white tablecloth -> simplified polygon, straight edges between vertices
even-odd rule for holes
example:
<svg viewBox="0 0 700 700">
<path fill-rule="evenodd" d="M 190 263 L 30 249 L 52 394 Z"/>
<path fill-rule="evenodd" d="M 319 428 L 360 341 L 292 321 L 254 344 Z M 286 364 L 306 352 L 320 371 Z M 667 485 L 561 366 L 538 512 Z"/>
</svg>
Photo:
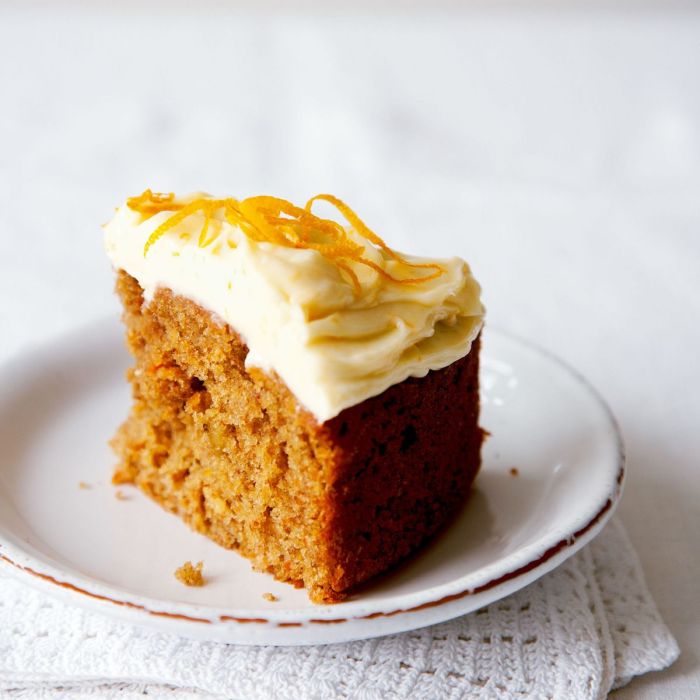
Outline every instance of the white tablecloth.
<svg viewBox="0 0 700 700">
<path fill-rule="evenodd" d="M 700 15 L 627 3 L 626 14 L 600 10 L 475 10 L 460 14 L 363 12 L 314 20 L 302 15 L 248 18 L 203 5 L 198 14 L 149 10 L 79 12 L 54 4 L 41 13 L 0 11 L 0 359 L 76 324 L 117 310 L 98 228 L 120 200 L 149 186 L 161 190 L 204 190 L 229 194 L 273 193 L 300 200 L 321 190 L 343 195 L 392 245 L 416 252 L 464 255 L 482 282 L 490 322 L 537 341 L 576 365 L 606 395 L 621 423 L 629 451 L 629 483 L 621 511 L 661 611 L 681 646 L 682 657 L 671 670 L 635 681 L 616 697 L 642 699 L 700 697 L 700 555 L 700 429 Z"/>
</svg>

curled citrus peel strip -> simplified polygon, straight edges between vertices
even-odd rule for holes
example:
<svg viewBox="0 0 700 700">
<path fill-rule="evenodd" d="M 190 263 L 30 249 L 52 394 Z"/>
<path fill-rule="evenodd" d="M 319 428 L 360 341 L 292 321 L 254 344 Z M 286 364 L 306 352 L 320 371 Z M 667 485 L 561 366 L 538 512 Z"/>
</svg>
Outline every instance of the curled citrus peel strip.
<svg viewBox="0 0 700 700">
<path fill-rule="evenodd" d="M 306 209 L 310 212 L 315 201 L 326 201 L 335 207 L 345 218 L 352 227 L 361 235 L 366 238 L 379 247 L 390 257 L 404 265 L 411 267 L 427 269 L 434 269 L 435 273 L 429 276 L 413 279 L 413 282 L 423 281 L 435 278 L 444 272 L 442 267 L 435 263 L 413 263 L 407 260 L 392 249 L 362 221 L 352 209 L 341 200 L 334 196 L 329 194 L 319 194 L 310 199 L 306 205 Z"/>
<path fill-rule="evenodd" d="M 127 206 L 146 215 L 152 215 L 174 205 L 174 201 L 175 197 L 174 193 L 153 193 L 150 189 L 146 189 L 141 195 L 127 199 Z"/>
<path fill-rule="evenodd" d="M 218 199 L 198 198 L 186 203 L 176 203 L 174 194 L 160 194 L 147 190 L 139 196 L 127 199 L 127 206 L 148 218 L 162 211 L 169 211 L 174 213 L 152 232 L 144 247 L 144 256 L 159 239 L 178 224 L 193 215 L 201 212 L 205 218 L 198 240 L 199 247 L 206 247 L 218 239 L 218 232 L 208 235 L 212 218 L 222 209 L 225 220 L 231 225 L 241 229 L 246 236 L 256 242 L 267 242 L 290 248 L 315 250 L 331 261 L 349 277 L 356 294 L 360 295 L 361 287 L 357 273 L 349 266 L 350 261 L 369 267 L 391 282 L 402 284 L 416 284 L 435 279 L 445 271 L 438 263 L 413 263 L 395 252 L 360 219 L 351 208 L 333 195 L 321 194 L 310 199 L 303 209 L 286 200 L 269 196 L 255 196 L 240 201 L 233 198 Z M 358 234 L 380 249 L 390 258 L 406 267 L 433 270 L 431 274 L 418 277 L 397 278 L 375 262 L 365 257 L 365 248 L 350 237 L 344 227 L 336 221 L 322 218 L 312 213 L 311 209 L 315 201 L 325 201 L 335 207 Z"/>
</svg>

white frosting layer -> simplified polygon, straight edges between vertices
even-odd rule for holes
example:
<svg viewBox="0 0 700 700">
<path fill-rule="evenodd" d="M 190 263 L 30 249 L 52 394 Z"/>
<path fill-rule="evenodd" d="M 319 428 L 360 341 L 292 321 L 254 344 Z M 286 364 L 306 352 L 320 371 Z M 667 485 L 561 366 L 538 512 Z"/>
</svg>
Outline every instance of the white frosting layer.
<svg viewBox="0 0 700 700">
<path fill-rule="evenodd" d="M 193 214 L 164 235 L 144 254 L 144 246 L 151 233 L 173 213 L 163 211 L 147 219 L 124 204 L 104 229 L 106 250 L 115 268 L 124 270 L 140 283 L 148 303 L 157 288 L 164 287 L 201 305 L 229 324 L 249 346 L 246 364 L 277 374 L 305 408 L 321 422 L 411 376 L 422 377 L 431 369 L 441 369 L 467 354 L 481 327 L 484 311 L 479 298 L 480 290 L 466 263 L 458 258 L 434 261 L 404 256 L 414 262 L 439 262 L 445 274 L 418 284 L 396 284 L 361 263 L 351 265 L 361 284 L 361 294 L 356 294 L 348 277 L 317 251 L 252 241 L 238 228 L 217 217 L 210 223 L 208 239 L 216 235 L 214 242 L 203 248 L 197 244 L 204 221 L 202 213 Z M 351 231 L 352 238 L 365 246 L 365 256 L 398 277 L 421 276 L 432 271 L 405 267 Z"/>
</svg>

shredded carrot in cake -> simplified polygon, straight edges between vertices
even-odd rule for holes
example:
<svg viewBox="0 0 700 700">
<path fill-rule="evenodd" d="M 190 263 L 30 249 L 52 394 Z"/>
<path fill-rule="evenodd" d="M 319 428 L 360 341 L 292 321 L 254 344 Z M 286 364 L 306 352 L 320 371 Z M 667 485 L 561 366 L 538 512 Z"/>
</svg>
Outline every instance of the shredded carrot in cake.
<svg viewBox="0 0 700 700">
<path fill-rule="evenodd" d="M 240 229 L 250 239 L 256 242 L 267 242 L 291 248 L 315 250 L 335 264 L 350 280 L 357 294 L 361 292 L 360 279 L 348 263 L 352 262 L 368 266 L 390 282 L 405 284 L 416 284 L 437 278 L 445 272 L 438 263 L 413 263 L 392 249 L 360 219 L 354 211 L 340 199 L 328 194 L 320 194 L 313 197 L 301 208 L 286 200 L 270 196 L 255 196 L 240 200 L 232 198 L 218 199 L 203 197 L 187 202 L 177 202 L 173 193 L 154 193 L 148 189 L 139 196 L 127 199 L 127 205 L 147 218 L 163 211 L 174 213 L 154 230 L 144 246 L 144 257 L 157 241 L 181 222 L 198 213 L 203 215 L 204 221 L 198 240 L 199 247 L 209 247 L 218 237 L 218 231 L 210 232 L 212 221 L 217 213 L 221 212 L 228 223 Z M 365 257 L 365 248 L 349 236 L 345 227 L 334 220 L 322 218 L 312 213 L 313 203 L 323 200 L 337 209 L 352 229 L 391 259 L 409 269 L 433 270 L 420 276 L 396 277 L 379 264 Z M 236 246 L 228 241 L 230 247 Z"/>
</svg>

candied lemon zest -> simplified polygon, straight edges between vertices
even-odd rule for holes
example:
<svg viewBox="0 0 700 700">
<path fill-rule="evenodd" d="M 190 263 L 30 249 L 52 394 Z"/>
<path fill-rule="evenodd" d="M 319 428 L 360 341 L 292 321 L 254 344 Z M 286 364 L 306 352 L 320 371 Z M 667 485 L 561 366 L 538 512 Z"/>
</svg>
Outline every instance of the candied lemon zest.
<svg viewBox="0 0 700 700">
<path fill-rule="evenodd" d="M 346 203 L 330 194 L 320 194 L 310 199 L 303 208 L 281 198 L 264 195 L 238 200 L 233 198 L 217 199 L 202 197 L 183 203 L 176 201 L 173 193 L 154 193 L 148 188 L 140 196 L 127 199 L 127 206 L 147 218 L 163 211 L 174 212 L 171 216 L 158 226 L 150 235 L 144 246 L 144 257 L 159 239 L 180 223 L 196 214 L 202 214 L 204 221 L 198 240 L 199 247 L 207 247 L 218 238 L 219 232 L 209 233 L 212 218 L 221 210 L 226 221 L 233 226 L 240 228 L 247 237 L 256 242 L 267 242 L 290 248 L 315 250 L 335 264 L 349 279 L 357 296 L 362 291 L 358 275 L 348 263 L 353 262 L 370 268 L 389 281 L 402 284 L 416 284 L 437 278 L 446 271 L 437 263 L 414 263 L 397 253 L 366 225 Z M 352 229 L 391 259 L 407 268 L 434 270 L 430 274 L 414 277 L 396 277 L 381 265 L 365 257 L 365 247 L 351 238 L 345 227 L 336 221 L 322 218 L 311 212 L 313 204 L 318 201 L 324 201 L 332 205 L 345 219 Z"/>
</svg>

